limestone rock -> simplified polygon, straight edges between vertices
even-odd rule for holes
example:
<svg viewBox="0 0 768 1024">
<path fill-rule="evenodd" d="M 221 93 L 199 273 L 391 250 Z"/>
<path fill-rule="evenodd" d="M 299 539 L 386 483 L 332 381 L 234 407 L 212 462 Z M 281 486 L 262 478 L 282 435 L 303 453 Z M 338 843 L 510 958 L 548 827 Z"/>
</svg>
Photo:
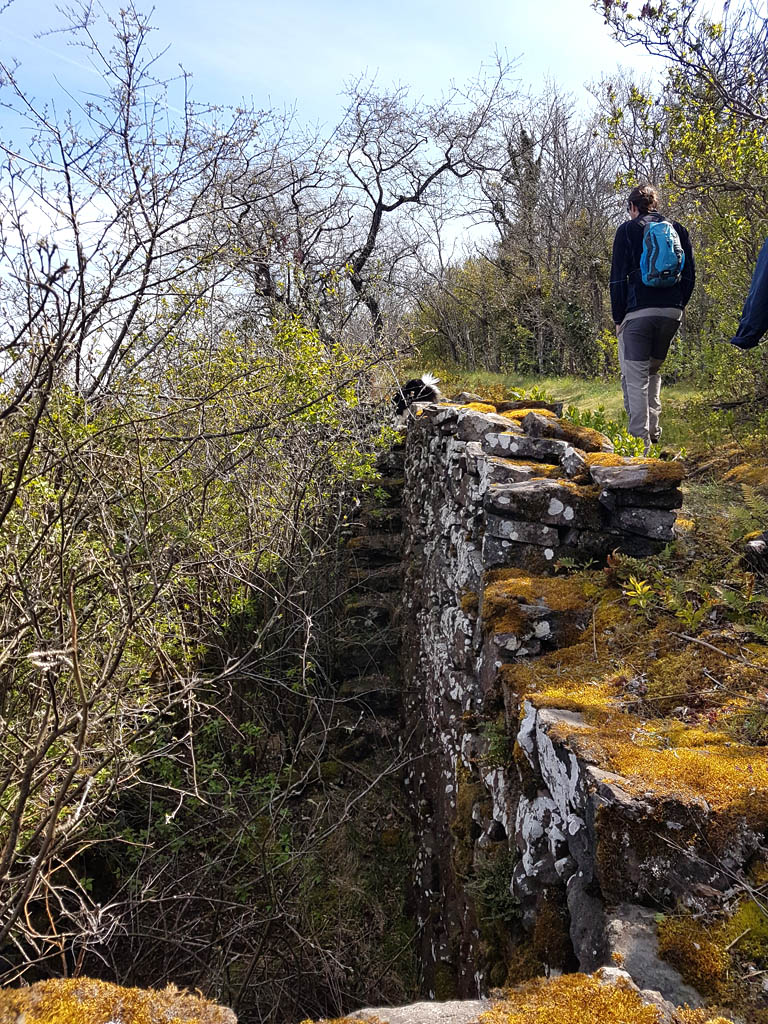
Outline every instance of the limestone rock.
<svg viewBox="0 0 768 1024">
<path fill-rule="evenodd" d="M 545 463 L 528 464 L 512 459 L 507 459 L 494 456 L 484 456 L 480 471 L 481 481 L 485 488 L 496 483 L 503 483 L 524 482 L 541 477 L 555 478 L 562 475 L 560 470 L 556 466 Z"/>
<path fill-rule="evenodd" d="M 518 568 L 535 575 L 543 575 L 552 571 L 557 551 L 556 547 L 541 546 L 538 544 L 522 543 L 506 539 L 487 533 L 483 539 L 482 546 L 482 561 L 484 569 L 505 567 Z"/>
<path fill-rule="evenodd" d="M 670 510 L 682 508 L 683 502 L 683 494 L 679 488 L 671 488 L 667 490 L 654 491 L 639 489 L 626 489 L 602 490 L 599 496 L 600 503 L 610 509 L 629 507 L 652 508 Z"/>
<path fill-rule="evenodd" d="M 471 409 L 461 409 L 458 414 L 456 422 L 456 437 L 460 440 L 473 442 L 478 441 L 488 433 L 493 432 L 507 431 L 515 432 L 515 425 L 503 417 L 494 413 L 486 413 Z M 522 434 L 522 429 L 519 429 L 518 433 Z"/>
<path fill-rule="evenodd" d="M 455 404 L 461 405 L 465 405 L 473 403 L 482 403 L 486 400 L 479 395 L 464 391 L 452 397 L 450 401 Z"/>
<path fill-rule="evenodd" d="M 540 523 L 524 522 L 488 514 L 485 520 L 487 533 L 497 537 L 517 542 L 555 548 L 559 542 L 557 529 Z"/>
<path fill-rule="evenodd" d="M 666 491 L 678 487 L 684 478 L 684 468 L 680 462 L 666 462 L 651 459 L 627 458 L 594 454 L 587 457 L 587 461 L 590 475 L 594 482 L 607 489 Z"/>
<path fill-rule="evenodd" d="M 582 478 L 588 481 L 588 468 L 584 451 L 572 445 L 568 445 L 561 457 L 561 464 L 570 478 Z"/>
<path fill-rule="evenodd" d="M 580 426 L 565 421 L 531 412 L 522 421 L 523 430 L 532 437 L 555 438 L 564 440 L 586 452 L 598 452 L 613 453 L 614 445 L 607 436 L 594 429 Z"/>
<path fill-rule="evenodd" d="M 374 1020 L 391 1024 L 474 1024 L 482 1013 L 491 1008 L 490 1000 L 454 1000 L 443 1002 L 422 1002 L 400 1007 L 368 1008 L 354 1012 L 349 1016 L 353 1020 Z"/>
<path fill-rule="evenodd" d="M 603 559 L 612 551 L 618 547 L 618 542 L 616 536 L 602 531 L 571 528 L 561 534 L 562 554 L 580 559 Z"/>
<path fill-rule="evenodd" d="M 655 910 L 632 904 L 622 903 L 607 917 L 606 930 L 609 953 L 620 957 L 624 967 L 639 988 L 657 990 L 665 1000 L 676 1005 L 686 1004 L 695 1008 L 704 1005 L 703 997 L 693 987 L 685 983 L 677 970 L 659 956 Z"/>
<path fill-rule="evenodd" d="M 521 459 L 529 459 L 544 462 L 560 461 L 568 446 L 566 442 L 562 440 L 521 436 L 507 430 L 499 433 L 489 433 L 484 436 L 482 443 L 484 451 L 491 455 Z"/>
<path fill-rule="evenodd" d="M 603 515 L 595 491 L 572 484 L 549 479 L 538 479 L 531 482 L 491 486 L 484 499 L 485 508 L 489 511 L 516 519 L 556 526 L 577 526 L 582 529 L 600 530 L 603 524 Z"/>
<path fill-rule="evenodd" d="M 640 509 L 627 507 L 615 511 L 609 521 L 609 526 L 615 529 L 662 541 L 670 541 L 674 539 L 672 528 L 676 519 L 676 512 L 657 509 Z"/>
</svg>

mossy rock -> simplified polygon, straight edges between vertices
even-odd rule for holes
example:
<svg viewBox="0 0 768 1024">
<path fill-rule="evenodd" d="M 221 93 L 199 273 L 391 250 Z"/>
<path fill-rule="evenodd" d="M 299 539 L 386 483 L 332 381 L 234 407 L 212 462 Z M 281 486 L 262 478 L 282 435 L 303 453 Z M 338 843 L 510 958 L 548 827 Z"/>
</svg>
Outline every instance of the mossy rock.
<svg viewBox="0 0 768 1024">
<path fill-rule="evenodd" d="M 0 1024 L 104 1024 L 108 1021 L 124 1021 L 131 1024 L 157 1024 L 163 1020 L 177 1024 L 236 1024 L 235 1014 L 230 1010 L 212 1003 L 198 995 L 183 991 L 170 984 L 165 990 L 126 988 L 101 981 L 84 978 L 41 981 L 23 989 L 0 991 Z"/>
<path fill-rule="evenodd" d="M 628 982 L 607 983 L 596 975 L 569 974 L 547 980 L 541 979 L 527 983 L 512 991 L 479 1018 L 479 1024 L 565 1024 L 662 1024 L 657 1006 L 645 1004 L 638 990 Z"/>
</svg>

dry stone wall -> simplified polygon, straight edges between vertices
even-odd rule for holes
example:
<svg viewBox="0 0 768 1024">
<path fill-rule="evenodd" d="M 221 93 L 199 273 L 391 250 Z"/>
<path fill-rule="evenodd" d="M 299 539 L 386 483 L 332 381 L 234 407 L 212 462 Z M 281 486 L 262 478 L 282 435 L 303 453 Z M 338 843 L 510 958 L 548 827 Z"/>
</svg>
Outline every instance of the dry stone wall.
<svg viewBox="0 0 768 1024">
<path fill-rule="evenodd" d="M 407 429 L 403 516 L 404 740 L 413 757 L 405 782 L 417 834 L 415 890 L 426 994 L 439 999 L 484 995 L 490 986 L 513 982 L 519 939 L 526 935 L 544 969 L 593 971 L 618 951 L 635 964 L 634 981 L 642 988 L 663 988 L 664 997 L 695 1006 L 699 998 L 667 964 L 661 967 L 645 928 L 642 951 L 627 941 L 628 921 L 644 919 L 648 907 L 669 904 L 678 896 L 728 885 L 728 874 L 751 855 L 759 840 L 746 829 L 723 858 L 720 873 L 694 856 L 680 856 L 679 849 L 694 846 L 708 815 L 707 806 L 630 794 L 621 777 L 601 769 L 587 753 L 589 726 L 582 715 L 567 709 L 534 706 L 502 682 L 507 665 L 527 663 L 568 643 L 590 625 L 590 611 L 581 592 L 553 574 L 560 559 L 603 561 L 615 549 L 637 557 L 656 551 L 672 539 L 683 473 L 680 464 L 615 456 L 607 437 L 560 421 L 552 409 L 497 411 L 475 404 L 416 406 Z"/>
</svg>

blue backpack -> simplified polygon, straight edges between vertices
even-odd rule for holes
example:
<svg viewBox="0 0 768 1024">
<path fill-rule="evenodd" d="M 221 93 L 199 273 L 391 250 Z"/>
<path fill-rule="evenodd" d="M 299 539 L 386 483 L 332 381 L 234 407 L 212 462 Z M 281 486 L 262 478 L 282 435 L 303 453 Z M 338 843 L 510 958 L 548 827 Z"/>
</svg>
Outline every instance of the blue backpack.
<svg viewBox="0 0 768 1024">
<path fill-rule="evenodd" d="M 645 286 L 662 288 L 674 286 L 680 281 L 685 258 L 679 236 L 671 222 L 664 219 L 652 220 L 644 216 L 640 221 L 643 226 L 643 245 L 640 263 L 641 280 Z"/>
</svg>

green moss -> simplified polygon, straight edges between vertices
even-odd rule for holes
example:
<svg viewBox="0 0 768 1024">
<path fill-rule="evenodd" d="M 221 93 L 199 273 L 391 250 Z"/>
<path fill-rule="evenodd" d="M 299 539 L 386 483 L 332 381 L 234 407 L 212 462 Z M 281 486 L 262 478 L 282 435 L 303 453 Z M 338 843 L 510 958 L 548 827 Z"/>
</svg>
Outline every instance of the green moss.
<svg viewBox="0 0 768 1024">
<path fill-rule="evenodd" d="M 481 802 L 487 803 L 489 798 L 485 789 L 479 782 L 473 781 L 467 771 L 460 773 L 457 783 L 456 811 L 454 819 L 450 826 L 454 841 L 452 852 L 452 860 L 454 871 L 458 879 L 464 880 L 472 873 L 473 847 L 472 828 L 473 822 L 472 811 L 476 803 Z"/>
<path fill-rule="evenodd" d="M 507 987 L 512 987 L 540 976 L 544 973 L 546 966 L 534 952 L 532 942 L 526 939 L 515 944 L 507 961 L 507 973 L 504 983 Z"/>
<path fill-rule="evenodd" d="M 745 898 L 740 904 L 736 912 L 723 928 L 722 932 L 723 940 L 734 949 L 740 958 L 748 959 L 762 969 L 768 968 L 768 914 L 751 899 Z"/>
<path fill-rule="evenodd" d="M 403 834 L 401 829 L 393 828 L 385 829 L 380 833 L 380 842 L 382 846 L 391 849 L 395 849 L 399 847 L 402 839 Z"/>
<path fill-rule="evenodd" d="M 488 745 L 486 751 L 480 760 L 484 768 L 503 768 L 510 767 L 513 763 L 513 744 L 509 734 L 504 713 L 500 712 L 495 720 L 485 723 L 482 730 L 483 736 Z"/>
<path fill-rule="evenodd" d="M 535 923 L 532 938 L 532 947 L 534 955 L 550 968 L 565 969 L 573 956 L 573 949 L 569 932 L 569 915 L 566 903 L 564 890 L 556 889 L 544 889 L 537 903 Z"/>
<path fill-rule="evenodd" d="M 434 974 L 434 997 L 436 1001 L 443 1001 L 452 1000 L 458 997 L 458 983 L 455 968 L 446 962 L 440 961 L 435 965 Z"/>
<path fill-rule="evenodd" d="M 343 767 L 338 761 L 326 761 L 320 763 L 319 768 L 320 775 L 323 781 L 327 783 L 338 783 L 343 773 Z"/>
</svg>

